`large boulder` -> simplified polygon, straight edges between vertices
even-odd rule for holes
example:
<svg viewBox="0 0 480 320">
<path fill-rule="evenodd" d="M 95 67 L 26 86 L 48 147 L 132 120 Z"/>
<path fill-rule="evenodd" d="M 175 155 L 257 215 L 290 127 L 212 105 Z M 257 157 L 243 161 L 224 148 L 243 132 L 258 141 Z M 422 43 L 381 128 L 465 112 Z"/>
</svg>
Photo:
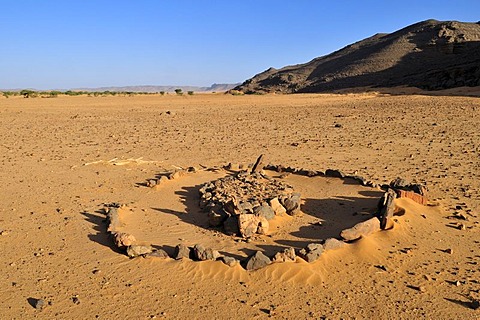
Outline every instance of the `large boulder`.
<svg viewBox="0 0 480 320">
<path fill-rule="evenodd" d="M 126 252 L 129 257 L 132 258 L 139 256 L 145 255 L 150 253 L 154 250 L 153 249 L 151 246 L 147 245 L 131 245 L 127 248 Z"/>
<path fill-rule="evenodd" d="M 284 249 L 283 252 L 277 252 L 272 260 L 274 262 L 284 262 L 291 261 L 291 262 L 295 261 L 296 257 L 296 254 L 294 248 L 290 247 Z"/>
<path fill-rule="evenodd" d="M 175 247 L 174 254 L 173 258 L 177 260 L 184 259 L 184 258 L 189 259 L 190 257 L 190 248 L 183 244 L 180 244 Z"/>
</svg>

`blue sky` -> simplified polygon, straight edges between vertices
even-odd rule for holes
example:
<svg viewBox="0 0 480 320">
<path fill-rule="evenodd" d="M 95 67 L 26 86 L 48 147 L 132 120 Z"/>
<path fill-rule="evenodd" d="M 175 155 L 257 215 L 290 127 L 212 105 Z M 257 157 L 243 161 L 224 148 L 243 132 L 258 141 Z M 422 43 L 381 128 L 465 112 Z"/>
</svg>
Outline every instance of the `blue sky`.
<svg viewBox="0 0 480 320">
<path fill-rule="evenodd" d="M 232 83 L 241 82 L 270 67 L 280 68 L 286 65 L 303 63 L 379 32 L 391 32 L 416 22 L 429 19 L 476 22 L 480 20 L 480 0 L 432 1 L 315 1 L 297 0 L 285 1 L 255 0 L 231 1 L 131 0 L 127 1 L 87 0 L 0 0 L 0 88 L 31 88 L 42 89 L 137 85 L 190 85 L 207 86 L 213 83 Z"/>
</svg>

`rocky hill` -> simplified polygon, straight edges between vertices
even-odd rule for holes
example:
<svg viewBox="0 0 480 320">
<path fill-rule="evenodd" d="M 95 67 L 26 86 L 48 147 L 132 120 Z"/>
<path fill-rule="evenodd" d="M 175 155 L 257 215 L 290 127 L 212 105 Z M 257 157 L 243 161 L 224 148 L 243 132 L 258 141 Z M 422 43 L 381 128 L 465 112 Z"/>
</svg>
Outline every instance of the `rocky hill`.
<svg viewBox="0 0 480 320">
<path fill-rule="evenodd" d="M 411 86 L 429 90 L 445 89 L 462 86 L 480 86 L 480 23 L 467 23 L 463 22 L 426 20 L 389 34 L 378 34 L 355 43 L 328 55 L 316 58 L 307 63 L 277 69 L 271 68 L 257 75 L 234 88 L 245 93 L 261 93 L 270 92 L 293 93 L 321 92 L 358 87 L 380 87 Z"/>
<path fill-rule="evenodd" d="M 227 91 L 233 88 L 239 84 L 217 84 L 215 83 L 208 87 L 190 86 L 177 86 L 171 85 L 159 86 L 153 85 L 133 86 L 111 87 L 85 88 L 79 88 L 73 89 L 79 91 L 88 91 L 93 92 L 98 91 L 127 92 L 162 92 L 160 91 L 169 92 L 173 92 L 177 89 L 181 89 L 185 92 L 189 91 L 200 92 L 218 92 Z"/>
</svg>

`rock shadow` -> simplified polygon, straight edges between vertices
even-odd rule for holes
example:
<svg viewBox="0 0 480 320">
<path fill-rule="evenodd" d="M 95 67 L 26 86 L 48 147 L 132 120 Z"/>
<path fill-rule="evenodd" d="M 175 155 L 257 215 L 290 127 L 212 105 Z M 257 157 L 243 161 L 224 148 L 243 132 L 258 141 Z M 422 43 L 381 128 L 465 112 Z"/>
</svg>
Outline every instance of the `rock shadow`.
<svg viewBox="0 0 480 320">
<path fill-rule="evenodd" d="M 107 231 L 107 221 L 103 210 L 96 210 L 95 214 L 87 212 L 80 213 L 85 217 L 87 221 L 93 224 L 93 230 L 97 232 L 94 234 L 89 234 L 88 238 L 92 241 L 109 248 L 116 253 L 122 253 L 118 247 L 116 247 L 110 235 Z"/>
</svg>

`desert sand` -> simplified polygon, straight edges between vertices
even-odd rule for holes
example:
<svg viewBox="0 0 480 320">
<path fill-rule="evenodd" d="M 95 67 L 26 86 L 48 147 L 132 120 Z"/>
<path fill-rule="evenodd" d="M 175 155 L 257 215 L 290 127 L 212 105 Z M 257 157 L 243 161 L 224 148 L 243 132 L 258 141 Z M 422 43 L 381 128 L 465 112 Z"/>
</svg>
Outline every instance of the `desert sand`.
<svg viewBox="0 0 480 320">
<path fill-rule="evenodd" d="M 434 95 L 392 95 L 379 93 L 239 96 L 213 94 L 119 97 L 0 98 L 0 200 L 1 289 L 0 318 L 5 319 L 262 319 L 267 317 L 282 319 L 480 319 L 480 309 L 475 310 L 473 302 L 480 298 L 480 228 L 479 223 L 480 195 L 480 100 L 476 97 L 453 96 L 451 91 Z M 129 208 L 122 217 L 126 230 L 140 239 L 169 252 L 178 242 L 193 246 L 197 241 L 244 258 L 253 250 L 261 250 L 270 255 L 287 246 L 300 247 L 330 236 L 373 210 L 383 190 L 345 184 L 335 179 L 288 176 L 288 181 L 301 191 L 305 214 L 290 221 L 279 221 L 279 231 L 254 243 L 239 242 L 209 227 L 201 216 L 195 215 L 198 185 L 229 173 L 225 171 L 203 172 L 183 177 L 159 188 L 147 188 L 144 182 L 163 172 L 194 166 L 198 168 L 253 162 L 260 154 L 265 154 L 267 162 L 314 170 L 337 169 L 381 183 L 400 177 L 429 186 L 429 204 L 424 206 L 407 199 L 396 199 L 396 205 L 406 213 L 397 219 L 393 230 L 378 232 L 335 251 L 325 253 L 318 261 L 310 263 L 300 260 L 272 265 L 250 273 L 240 266 L 230 267 L 220 262 L 195 262 L 187 260 L 130 258 L 115 248 L 106 231 L 104 204 L 123 203 Z M 38 299 L 46 301 L 43 309 L 33 307 Z"/>
</svg>

